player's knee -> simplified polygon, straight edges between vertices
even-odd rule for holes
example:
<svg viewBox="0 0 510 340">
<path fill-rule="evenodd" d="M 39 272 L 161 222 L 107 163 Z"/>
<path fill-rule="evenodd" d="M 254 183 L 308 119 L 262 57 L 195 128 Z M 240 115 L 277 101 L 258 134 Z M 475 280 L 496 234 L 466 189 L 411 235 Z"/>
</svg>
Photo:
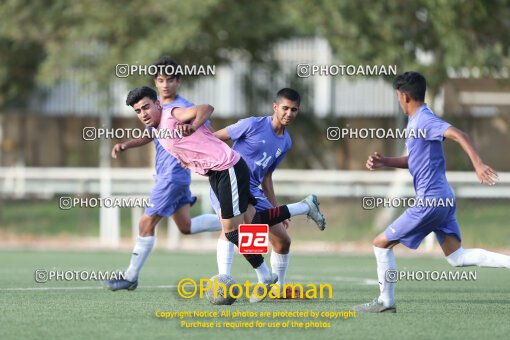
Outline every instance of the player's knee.
<svg viewBox="0 0 510 340">
<path fill-rule="evenodd" d="M 187 222 L 177 223 L 178 228 L 182 234 L 187 235 L 191 234 L 191 223 Z"/>
<path fill-rule="evenodd" d="M 276 253 L 281 254 L 285 254 L 289 253 L 290 249 L 291 241 L 290 237 L 282 237 L 277 239 L 272 242 L 273 249 Z"/>
<path fill-rule="evenodd" d="M 373 243 L 372 241 L 373 246 L 380 248 L 390 248 L 398 242 L 393 241 L 389 241 L 386 236 L 384 232 L 375 237 L 373 241 Z"/>
<path fill-rule="evenodd" d="M 385 241 L 380 239 L 382 238 L 377 237 L 375 239 L 374 237 L 373 243 L 372 241 L 373 246 L 380 248 L 385 248 L 386 246 L 386 242 L 383 242 Z"/>
<path fill-rule="evenodd" d="M 290 250 L 291 243 L 291 239 L 288 237 L 282 241 L 281 248 L 281 254 L 288 254 Z"/>
</svg>

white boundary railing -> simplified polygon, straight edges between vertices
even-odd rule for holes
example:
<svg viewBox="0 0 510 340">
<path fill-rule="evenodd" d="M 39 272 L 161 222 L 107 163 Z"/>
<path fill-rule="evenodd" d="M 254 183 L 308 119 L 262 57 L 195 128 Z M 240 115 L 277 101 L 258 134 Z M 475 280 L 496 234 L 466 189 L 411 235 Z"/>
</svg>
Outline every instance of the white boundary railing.
<svg viewBox="0 0 510 340">
<path fill-rule="evenodd" d="M 51 198 L 57 196 L 72 196 L 90 194 L 101 194 L 101 183 L 105 183 L 104 176 L 110 179 L 108 191 L 112 196 L 133 197 L 148 197 L 153 185 L 152 168 L 110 168 L 106 169 L 94 168 L 46 168 L 12 167 L 10 168 L 0 168 L 0 195 L 4 198 L 25 198 L 30 197 Z M 398 196 L 412 197 L 414 193 L 411 175 L 406 171 L 373 171 L 315 170 L 293 170 L 281 169 L 273 174 L 275 190 L 279 196 L 298 197 L 313 193 L 321 197 L 339 198 L 373 196 L 381 197 L 394 195 L 395 183 L 398 182 Z M 447 177 L 458 198 L 510 198 L 510 173 L 500 173 L 497 185 L 492 187 L 478 184 L 475 172 L 447 172 Z M 118 207 L 104 210 L 100 221 L 100 240 L 104 245 L 117 246 L 120 240 L 119 215 Z M 209 200 L 209 185 L 207 177 L 192 174 L 191 192 L 201 198 L 201 213 L 208 213 L 212 211 Z M 171 222 L 169 226 L 169 235 L 168 246 L 174 248 L 178 246 L 179 234 Z M 138 220 L 141 215 L 141 208 L 132 210 L 132 225 L 135 236 L 137 234 Z"/>
</svg>

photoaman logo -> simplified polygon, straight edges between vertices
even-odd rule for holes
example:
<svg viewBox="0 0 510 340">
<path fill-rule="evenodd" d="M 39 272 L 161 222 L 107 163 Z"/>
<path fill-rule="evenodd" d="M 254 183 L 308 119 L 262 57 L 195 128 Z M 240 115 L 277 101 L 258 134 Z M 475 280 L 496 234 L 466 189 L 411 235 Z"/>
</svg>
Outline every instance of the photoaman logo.
<svg viewBox="0 0 510 340">
<path fill-rule="evenodd" d="M 236 283 L 229 285 L 220 282 L 216 279 L 212 281 L 206 278 L 202 278 L 197 281 L 191 278 L 183 278 L 178 282 L 177 291 L 180 297 L 186 299 L 190 299 L 196 297 L 203 298 L 210 289 L 212 289 L 212 296 L 215 297 L 228 295 L 235 299 L 242 297 L 250 298 L 253 296 L 260 298 L 267 296 L 271 299 L 277 299 L 290 297 L 304 299 L 316 299 L 333 298 L 333 288 L 331 284 L 327 283 L 313 284 L 315 283 L 308 283 L 304 285 L 299 283 L 284 283 L 281 287 L 277 284 L 270 284 L 269 287 L 261 283 L 253 284 L 247 280 L 242 284 Z"/>
</svg>

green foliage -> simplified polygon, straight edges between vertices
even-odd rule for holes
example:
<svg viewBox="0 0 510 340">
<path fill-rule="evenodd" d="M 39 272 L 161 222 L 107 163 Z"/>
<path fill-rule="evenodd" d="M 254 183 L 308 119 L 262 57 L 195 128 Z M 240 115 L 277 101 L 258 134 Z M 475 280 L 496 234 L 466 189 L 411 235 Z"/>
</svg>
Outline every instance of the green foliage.
<svg viewBox="0 0 510 340">
<path fill-rule="evenodd" d="M 397 64 L 399 72 L 412 69 L 426 73 L 430 91 L 436 92 L 446 79 L 449 68 L 478 67 L 482 75 L 490 75 L 500 72 L 502 67 L 509 67 L 510 25 L 510 4 L 509 0 L 489 1 L 478 0 L 466 1 L 449 1 L 429 0 L 407 1 L 400 0 L 378 1 L 350 1 L 324 0 L 314 3 L 304 0 L 288 3 L 288 11 L 292 13 L 292 20 L 303 23 L 299 26 L 303 33 L 316 33 L 326 37 L 341 60 L 346 63 Z"/>
<path fill-rule="evenodd" d="M 325 36 L 341 61 L 347 63 L 396 64 L 400 71 L 413 69 L 424 72 L 427 76 L 431 91 L 435 92 L 445 80 L 449 68 L 478 67 L 482 74 L 491 74 L 509 66 L 510 24 L 510 2 L 506 0 L 482 1 L 398 0 L 374 1 L 323 0 L 312 2 L 304 0 L 281 1 L 192 0 L 186 1 L 135 0 L 126 2 L 92 0 L 76 2 L 61 0 L 49 0 L 33 2 L 22 0 L 5 0 L 0 5 L 0 51 L 0 108 L 13 100 L 30 94 L 35 84 L 50 85 L 76 70 L 87 70 L 84 81 L 107 86 L 114 77 L 115 65 L 119 63 L 148 64 L 164 54 L 168 54 L 183 64 L 219 64 L 228 60 L 233 55 L 247 55 L 253 62 L 267 64 L 271 70 L 271 55 L 266 52 L 274 42 L 296 36 Z M 140 80 L 130 76 L 129 81 L 139 84 Z"/>
<path fill-rule="evenodd" d="M 50 0 L 31 3 L 21 0 L 9 0 L 0 5 L 3 19 L 0 24 L 0 46 L 1 50 L 0 85 L 3 94 L 0 98 L 0 107 L 17 96 L 29 94 L 35 84 L 50 85 L 76 70 L 86 70 L 84 82 L 94 82 L 107 86 L 115 77 L 115 65 L 120 63 L 137 64 L 149 64 L 162 55 L 170 55 L 183 64 L 215 64 L 226 60 L 228 53 L 237 50 L 259 59 L 274 41 L 288 37 L 293 33 L 286 21 L 279 17 L 279 4 L 268 0 L 255 2 L 229 0 L 181 1 L 137 0 L 126 2 L 92 0 L 81 2 L 70 2 L 62 0 Z M 140 83 L 135 76 L 128 81 Z"/>
</svg>

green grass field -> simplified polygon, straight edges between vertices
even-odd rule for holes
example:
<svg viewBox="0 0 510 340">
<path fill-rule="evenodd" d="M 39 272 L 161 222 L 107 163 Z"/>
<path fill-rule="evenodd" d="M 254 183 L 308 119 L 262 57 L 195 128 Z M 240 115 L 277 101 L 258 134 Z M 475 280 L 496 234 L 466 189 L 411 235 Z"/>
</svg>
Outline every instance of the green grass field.
<svg viewBox="0 0 510 340">
<path fill-rule="evenodd" d="M 411 339 L 508 339 L 510 307 L 510 271 L 502 269 L 470 268 L 451 268 L 443 259 L 423 258 L 397 258 L 398 270 L 451 270 L 476 271 L 477 281 L 404 281 L 396 284 L 398 314 L 359 315 L 355 318 L 331 320 L 321 319 L 316 320 L 330 323 L 330 328 L 316 329 L 279 328 L 241 329 L 182 329 L 177 319 L 159 319 L 155 317 L 155 311 L 293 311 L 331 312 L 345 310 L 358 303 L 367 302 L 378 294 L 375 270 L 375 260 L 369 256 L 292 256 L 287 279 L 295 283 L 330 283 L 333 287 L 333 298 L 320 300 L 274 300 L 250 305 L 246 299 L 241 299 L 231 306 L 213 306 L 205 299 L 184 299 L 179 297 L 175 286 L 180 279 L 187 277 L 198 279 L 214 275 L 216 270 L 215 254 L 175 253 L 156 251 L 149 258 L 142 272 L 138 289 L 132 292 L 122 291 L 112 292 L 102 289 L 98 281 L 81 281 L 36 283 L 34 271 L 38 269 L 54 270 L 111 270 L 125 269 L 130 254 L 117 252 L 59 252 L 11 251 L 2 250 L 0 254 L 2 265 L 0 269 L 1 333 L 1 339 L 64 338 L 107 339 L 189 339 L 311 339 Z M 234 277 L 243 284 L 246 279 L 254 280 L 254 275 L 241 257 L 236 255 L 233 271 Z M 289 320 L 306 323 L 312 319 L 280 319 L 256 318 L 262 322 L 284 322 Z M 212 321 L 241 321 L 224 318 Z M 243 321 L 255 320 L 249 317 Z"/>
</svg>

